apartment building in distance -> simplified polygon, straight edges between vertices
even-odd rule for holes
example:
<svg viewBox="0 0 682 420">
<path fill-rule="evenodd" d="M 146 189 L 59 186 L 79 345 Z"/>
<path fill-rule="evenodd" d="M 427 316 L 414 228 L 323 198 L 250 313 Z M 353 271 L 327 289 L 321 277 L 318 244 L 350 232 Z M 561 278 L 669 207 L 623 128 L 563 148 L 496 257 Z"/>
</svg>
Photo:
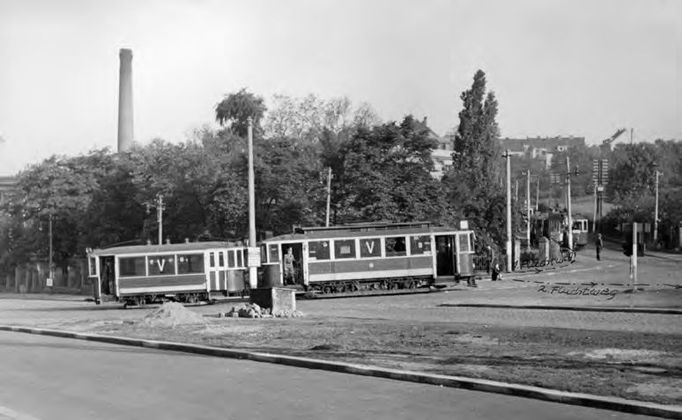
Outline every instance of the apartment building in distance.
<svg viewBox="0 0 682 420">
<path fill-rule="evenodd" d="M 11 176 L 0 176 L 0 204 L 9 192 L 16 188 L 18 181 L 17 177 Z"/>
</svg>

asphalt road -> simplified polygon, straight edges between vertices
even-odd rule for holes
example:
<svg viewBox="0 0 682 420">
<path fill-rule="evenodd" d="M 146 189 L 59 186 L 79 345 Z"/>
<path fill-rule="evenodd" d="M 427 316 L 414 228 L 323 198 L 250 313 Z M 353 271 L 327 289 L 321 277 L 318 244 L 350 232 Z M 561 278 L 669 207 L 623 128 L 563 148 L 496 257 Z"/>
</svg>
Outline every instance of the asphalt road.
<svg viewBox="0 0 682 420">
<path fill-rule="evenodd" d="M 18 333 L 0 332 L 0 366 L 2 384 L 0 388 L 0 419 L 225 419 L 436 419 L 605 419 L 644 419 L 648 417 L 506 396 L 329 372 L 303 369 L 248 361 L 232 360 Z"/>
</svg>

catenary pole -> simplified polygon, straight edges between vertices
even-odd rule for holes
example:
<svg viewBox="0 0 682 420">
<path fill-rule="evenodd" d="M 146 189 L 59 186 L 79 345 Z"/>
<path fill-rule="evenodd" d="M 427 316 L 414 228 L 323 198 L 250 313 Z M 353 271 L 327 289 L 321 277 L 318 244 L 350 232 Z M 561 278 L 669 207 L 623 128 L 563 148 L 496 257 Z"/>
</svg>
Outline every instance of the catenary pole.
<svg viewBox="0 0 682 420">
<path fill-rule="evenodd" d="M 527 184 L 526 188 L 527 196 L 527 224 L 526 237 L 527 245 L 526 249 L 529 253 L 531 245 L 530 243 L 531 221 L 531 204 L 530 199 L 531 201 L 530 188 L 530 168 L 527 171 Z"/>
<path fill-rule="evenodd" d="M 249 246 L 252 250 L 256 245 L 255 207 L 255 183 L 253 145 L 253 121 L 250 116 L 248 119 L 248 173 L 249 219 Z M 256 288 L 257 284 L 257 267 L 249 262 L 249 283 L 251 289 Z"/>
<path fill-rule="evenodd" d="M 506 213 L 507 218 L 506 233 L 506 260 L 507 272 L 512 272 L 512 236 L 511 213 L 511 182 L 510 151 L 506 150 L 505 156 L 506 160 L 506 179 L 507 201 L 507 209 Z"/>
<path fill-rule="evenodd" d="M 567 174 L 567 201 L 568 223 L 568 245 L 569 249 L 573 249 L 572 221 L 571 198 L 571 181 L 570 164 L 570 160 L 568 156 L 566 156 Z"/>
</svg>

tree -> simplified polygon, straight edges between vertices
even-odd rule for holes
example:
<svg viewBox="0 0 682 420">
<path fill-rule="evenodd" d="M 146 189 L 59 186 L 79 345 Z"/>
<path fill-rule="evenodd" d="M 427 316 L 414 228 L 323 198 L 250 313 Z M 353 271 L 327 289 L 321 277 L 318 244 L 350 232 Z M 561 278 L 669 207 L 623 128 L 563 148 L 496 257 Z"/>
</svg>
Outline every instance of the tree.
<svg viewBox="0 0 682 420">
<path fill-rule="evenodd" d="M 215 106 L 216 120 L 221 126 L 228 126 L 237 136 L 244 137 L 247 135 L 248 123 L 248 118 L 252 117 L 254 130 L 258 135 L 261 131 L 260 124 L 266 109 L 263 98 L 255 95 L 243 88 L 239 91 L 225 96 L 226 97 Z"/>
<path fill-rule="evenodd" d="M 265 137 L 289 138 L 293 141 L 308 144 L 318 143 L 323 135 L 325 130 L 336 136 L 352 127 L 364 126 L 369 127 L 379 123 L 379 119 L 371 106 L 365 103 L 355 107 L 347 97 L 338 97 L 325 100 L 312 94 L 299 98 L 284 95 L 275 95 L 273 99 L 273 106 L 267 114 L 265 122 Z"/>
<path fill-rule="evenodd" d="M 373 129 L 361 128 L 354 133 L 347 143 L 342 146 L 339 154 L 341 167 L 335 175 L 335 180 L 338 190 L 335 200 L 336 206 L 336 223 L 364 221 L 391 221 L 396 222 L 422 220 L 439 220 L 445 212 L 445 203 L 439 182 L 429 175 L 434 166 L 430 156 L 432 150 L 436 145 L 436 140 L 430 137 L 428 129 L 411 116 L 407 116 L 400 124 L 394 122 L 374 127 Z"/>
<path fill-rule="evenodd" d="M 499 130 L 496 120 L 498 104 L 493 92 L 486 93 L 486 80 L 484 71 L 478 70 L 475 75 L 472 87 L 462 93 L 460 97 L 463 103 L 463 108 L 459 114 L 459 123 L 454 142 L 453 166 L 444 176 L 442 181 L 447 190 L 450 204 L 461 217 L 471 220 L 479 230 L 479 234 L 492 235 L 496 241 L 502 242 L 504 227 L 497 223 L 498 217 L 496 212 L 490 213 L 496 209 L 502 195 L 500 169 L 502 163 L 499 139 Z"/>
<path fill-rule="evenodd" d="M 644 194 L 650 195 L 654 192 L 656 163 L 658 159 L 656 146 L 648 143 L 639 143 L 635 144 L 620 144 L 616 146 L 609 162 L 609 183 L 607 187 L 608 198 L 617 203 L 627 202 Z"/>
<path fill-rule="evenodd" d="M 87 228 L 83 222 L 86 217 L 86 212 L 98 187 L 98 180 L 102 170 L 98 166 L 90 166 L 86 157 L 72 158 L 53 156 L 41 163 L 30 167 L 18 175 L 18 191 L 14 194 L 9 211 L 13 219 L 14 243 L 13 263 L 26 262 L 34 255 L 40 258 L 47 257 L 49 245 L 48 226 L 51 218 L 53 222 L 53 261 L 59 265 L 64 265 L 69 257 L 83 253 L 82 238 Z"/>
</svg>

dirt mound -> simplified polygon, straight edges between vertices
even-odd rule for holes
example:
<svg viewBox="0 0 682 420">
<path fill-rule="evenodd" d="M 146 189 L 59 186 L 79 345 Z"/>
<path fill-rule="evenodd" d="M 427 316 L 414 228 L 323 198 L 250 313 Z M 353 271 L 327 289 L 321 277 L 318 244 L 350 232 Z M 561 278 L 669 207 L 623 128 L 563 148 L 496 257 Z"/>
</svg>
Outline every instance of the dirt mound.
<svg viewBox="0 0 682 420">
<path fill-rule="evenodd" d="M 196 324 L 205 325 L 206 321 L 203 316 L 192 311 L 186 308 L 181 304 L 176 302 L 165 302 L 161 306 L 145 316 L 142 322 L 144 325 L 152 327 L 161 327 L 172 328 L 183 325 L 194 325 Z"/>
</svg>

